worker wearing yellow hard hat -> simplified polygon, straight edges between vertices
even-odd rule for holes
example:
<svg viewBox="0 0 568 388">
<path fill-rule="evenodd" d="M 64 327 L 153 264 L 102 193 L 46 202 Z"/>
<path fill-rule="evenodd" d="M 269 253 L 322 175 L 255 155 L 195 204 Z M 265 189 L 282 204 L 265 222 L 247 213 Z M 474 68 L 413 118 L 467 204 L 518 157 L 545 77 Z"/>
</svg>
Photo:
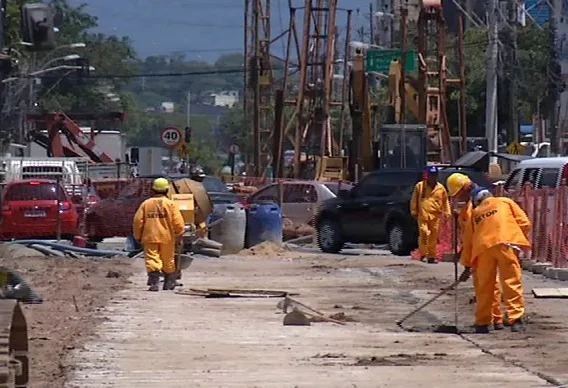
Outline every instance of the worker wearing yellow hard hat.
<svg viewBox="0 0 568 388">
<path fill-rule="evenodd" d="M 426 260 L 432 264 L 437 263 L 436 256 L 436 250 L 438 239 L 439 228 L 442 215 L 450 216 L 451 212 L 449 204 L 447 192 L 444 186 L 438 182 L 438 168 L 435 166 L 429 166 L 426 171 L 426 175 L 424 180 L 417 183 L 413 191 L 410 204 L 410 212 L 413 217 L 417 219 L 419 234 L 418 247 L 422 261 Z"/>
<path fill-rule="evenodd" d="M 478 278 L 476 275 L 476 269 L 472 268 L 471 257 L 471 244 L 473 231 L 472 224 L 472 207 L 471 194 L 476 185 L 467 175 L 460 173 L 454 173 L 447 178 L 446 185 L 448 189 L 448 193 L 450 197 L 463 204 L 460 209 L 456 209 L 457 214 L 457 218 L 460 234 L 460 239 L 462 247 L 460 258 L 460 262 L 466 269 L 462 275 L 461 279 L 465 282 L 471 273 L 473 282 L 475 296 L 477 295 L 478 283 Z M 492 324 L 494 329 L 501 330 L 504 328 L 503 321 L 503 316 L 501 308 L 501 300 L 502 298 L 498 274 L 495 280 L 492 307 Z"/>
<path fill-rule="evenodd" d="M 158 178 L 153 181 L 152 189 L 154 196 L 144 201 L 138 209 L 134 217 L 133 224 L 134 237 L 143 244 L 150 291 L 159 291 L 160 272 L 164 272 L 164 290 L 172 290 L 175 286 L 176 277 L 175 254 L 176 241 L 184 234 L 184 220 L 180 211 L 176 204 L 167 197 L 169 186 L 168 180 L 164 178 Z"/>
<path fill-rule="evenodd" d="M 529 249 L 531 245 L 527 238 L 531 225 L 530 221 L 524 211 L 513 200 L 503 197 L 493 197 L 489 190 L 481 187 L 477 187 L 472 190 L 471 196 L 472 202 L 472 235 L 470 253 L 472 267 L 476 268 L 476 275 L 478 279 L 476 312 L 475 313 L 475 325 L 477 333 L 488 333 L 492 318 L 492 307 L 494 295 L 494 283 L 498 269 L 502 281 L 506 312 L 513 332 L 525 331 L 524 317 L 525 311 L 522 282 L 522 272 L 519 255 L 522 250 Z"/>
</svg>

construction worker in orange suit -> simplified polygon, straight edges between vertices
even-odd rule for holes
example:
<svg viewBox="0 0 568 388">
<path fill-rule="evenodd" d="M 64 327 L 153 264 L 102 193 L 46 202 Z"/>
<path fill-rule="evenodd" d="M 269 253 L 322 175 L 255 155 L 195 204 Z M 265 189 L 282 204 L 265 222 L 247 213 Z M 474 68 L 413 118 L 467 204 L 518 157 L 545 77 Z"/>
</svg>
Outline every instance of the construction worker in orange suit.
<svg viewBox="0 0 568 388">
<path fill-rule="evenodd" d="M 429 166 L 426 171 L 426 176 L 424 180 L 417 183 L 413 192 L 410 204 L 410 212 L 413 217 L 417 219 L 419 234 L 419 239 L 418 243 L 421 260 L 433 264 L 437 264 L 436 255 L 436 251 L 440 222 L 443 215 L 450 216 L 451 212 L 447 192 L 444 186 L 438 182 L 438 168 L 435 166 Z"/>
<path fill-rule="evenodd" d="M 476 333 L 488 333 L 492 318 L 492 307 L 494 298 L 495 280 L 498 269 L 500 275 L 505 302 L 505 307 L 512 331 L 517 332 L 525 330 L 524 316 L 525 310 L 522 281 L 522 271 L 519 255 L 521 251 L 530 249 L 531 245 L 527 237 L 530 230 L 531 224 L 525 212 L 513 200 L 503 197 L 493 197 L 489 190 L 481 187 L 477 187 L 472 190 L 472 233 L 470 253 L 472 262 L 471 266 L 476 269 L 477 284 L 475 323 Z M 467 270 L 460 278 L 467 278 Z"/>
<path fill-rule="evenodd" d="M 472 209 L 471 193 L 477 186 L 467 175 L 460 173 L 454 173 L 447 178 L 446 185 L 448 189 L 448 193 L 450 197 L 463 204 L 460 209 L 456 209 L 461 241 L 462 249 L 460 257 L 460 262 L 466 269 L 464 277 L 467 279 L 471 273 L 474 289 L 474 293 L 477 294 L 478 280 L 475 269 L 471 268 L 471 241 L 473 232 L 472 225 Z M 501 303 L 502 297 L 498 274 L 495 281 L 492 308 L 492 325 L 495 330 L 500 330 L 504 329 L 503 320 L 503 315 L 501 309 Z"/>
<path fill-rule="evenodd" d="M 167 197 L 169 186 L 168 180 L 164 178 L 158 178 L 153 181 L 152 189 L 154 196 L 146 200 L 141 204 L 134 217 L 133 224 L 133 230 L 135 239 L 141 242 L 144 248 L 145 257 L 148 279 L 149 291 L 158 291 L 161 271 L 164 275 L 163 290 L 174 290 L 176 279 L 175 251 L 177 242 L 184 232 L 184 220 L 177 205 Z"/>
</svg>

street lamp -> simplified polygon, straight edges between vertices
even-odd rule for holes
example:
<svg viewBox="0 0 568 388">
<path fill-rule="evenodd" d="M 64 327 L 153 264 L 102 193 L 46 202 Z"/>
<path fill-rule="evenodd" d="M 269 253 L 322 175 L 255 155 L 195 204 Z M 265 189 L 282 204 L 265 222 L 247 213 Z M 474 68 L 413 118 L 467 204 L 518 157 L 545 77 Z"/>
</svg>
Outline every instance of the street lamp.
<svg viewBox="0 0 568 388">
<path fill-rule="evenodd" d="M 80 66 L 61 65 L 59 66 L 53 67 L 36 71 L 28 74 L 27 73 L 26 77 L 33 77 L 60 70 L 79 70 L 83 68 Z M 5 79 L 0 83 L 8 83 L 12 82 L 17 81 L 24 77 L 10 77 Z M 89 66 L 89 71 L 94 71 L 97 69 L 93 66 Z"/>
<path fill-rule="evenodd" d="M 55 58 L 46 62 L 41 68 L 40 70 L 46 68 L 55 62 L 62 61 L 71 61 L 76 60 L 81 58 L 81 56 L 77 54 L 71 54 L 61 57 Z"/>
</svg>

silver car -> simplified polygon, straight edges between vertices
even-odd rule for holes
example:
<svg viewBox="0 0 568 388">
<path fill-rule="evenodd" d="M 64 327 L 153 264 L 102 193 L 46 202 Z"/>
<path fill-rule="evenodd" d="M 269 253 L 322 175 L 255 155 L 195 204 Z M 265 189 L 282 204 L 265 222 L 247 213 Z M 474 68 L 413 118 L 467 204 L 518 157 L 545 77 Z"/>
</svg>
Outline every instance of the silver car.
<svg viewBox="0 0 568 388">
<path fill-rule="evenodd" d="M 312 222 L 316 204 L 324 200 L 336 197 L 339 190 L 349 190 L 353 187 L 349 184 L 340 182 L 295 181 L 288 181 L 284 182 L 270 184 L 260 189 L 245 200 L 249 204 L 268 202 L 272 202 L 280 204 L 283 216 L 296 223 L 308 224 Z M 282 194 L 279 190 L 282 189 Z"/>
</svg>

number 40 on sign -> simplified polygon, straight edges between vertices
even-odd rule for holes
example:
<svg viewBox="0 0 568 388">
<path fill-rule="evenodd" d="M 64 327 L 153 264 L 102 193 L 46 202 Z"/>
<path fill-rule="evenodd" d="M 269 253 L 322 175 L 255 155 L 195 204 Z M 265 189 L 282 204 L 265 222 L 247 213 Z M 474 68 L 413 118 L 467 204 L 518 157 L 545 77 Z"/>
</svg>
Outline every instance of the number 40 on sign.
<svg viewBox="0 0 568 388">
<path fill-rule="evenodd" d="M 182 133 L 180 129 L 173 127 L 168 127 L 161 130 L 160 137 L 162 144 L 166 147 L 170 148 L 174 148 L 178 146 L 182 141 Z"/>
</svg>

